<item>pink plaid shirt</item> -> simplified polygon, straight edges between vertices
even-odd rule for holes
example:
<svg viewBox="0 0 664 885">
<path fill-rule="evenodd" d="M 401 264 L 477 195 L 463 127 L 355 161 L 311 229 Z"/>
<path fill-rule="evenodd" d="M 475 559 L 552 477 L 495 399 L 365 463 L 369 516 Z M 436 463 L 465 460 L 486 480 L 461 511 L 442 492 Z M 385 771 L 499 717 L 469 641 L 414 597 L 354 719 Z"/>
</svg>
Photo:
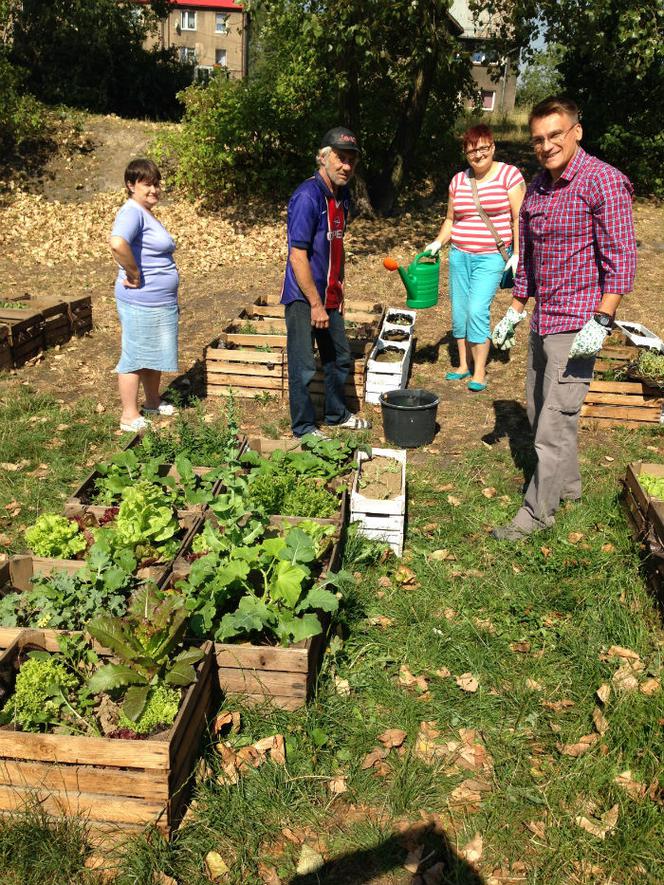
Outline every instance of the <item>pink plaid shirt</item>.
<svg viewBox="0 0 664 885">
<path fill-rule="evenodd" d="M 593 316 L 604 293 L 623 294 L 632 291 L 636 267 L 636 245 L 632 209 L 633 188 L 628 178 L 616 169 L 579 148 L 560 178 L 553 184 L 547 171 L 540 172 L 529 185 L 520 213 L 520 260 L 512 296 L 523 301 L 535 297 L 531 330 L 541 335 L 578 330 Z"/>
</svg>

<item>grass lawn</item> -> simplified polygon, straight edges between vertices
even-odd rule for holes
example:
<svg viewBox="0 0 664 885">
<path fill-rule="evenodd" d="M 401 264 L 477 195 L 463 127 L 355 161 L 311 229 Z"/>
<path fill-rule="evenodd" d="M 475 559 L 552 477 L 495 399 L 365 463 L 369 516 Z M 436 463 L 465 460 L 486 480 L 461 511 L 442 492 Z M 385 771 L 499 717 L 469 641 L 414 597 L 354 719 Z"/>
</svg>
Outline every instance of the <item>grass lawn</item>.
<svg viewBox="0 0 664 885">
<path fill-rule="evenodd" d="M 661 623 L 645 585 L 640 558 L 620 508 L 618 479 L 631 459 L 664 460 L 656 449 L 662 434 L 616 430 L 603 449 L 585 447 L 582 467 L 586 485 L 583 504 L 565 506 L 553 530 L 515 544 L 494 542 L 486 530 L 509 519 L 519 505 L 522 477 L 508 451 L 481 447 L 454 461 L 409 469 L 409 519 L 406 554 L 401 562 L 351 537 L 344 566 L 355 575 L 327 650 L 315 702 L 297 713 L 226 706 L 241 713 L 240 731 L 220 738 L 237 748 L 277 733 L 286 737 L 286 765 L 267 762 L 242 773 L 236 785 L 224 782 L 221 757 L 211 737 L 197 775 L 196 801 L 187 822 L 169 846 L 153 834 L 130 845 L 120 862 L 117 885 L 198 885 L 212 879 L 204 859 L 216 851 L 228 868 L 219 882 L 306 885 L 356 883 L 652 883 L 664 881 L 663 751 L 664 695 L 659 684 L 664 647 Z M 38 509 L 55 508 L 83 471 L 93 445 L 95 459 L 119 447 L 110 420 L 87 403 L 63 414 L 54 401 L 25 392 L 23 401 L 2 406 L 3 460 L 25 465 L 2 473 L 0 508 L 21 501 L 20 521 L 30 522 Z M 0 824 L 0 865 L 5 883 L 96 882 L 84 867 L 85 847 L 79 825 L 50 828 L 35 810 L 26 818 L 15 816 Z M 48 474 L 35 475 L 43 461 Z"/>
</svg>

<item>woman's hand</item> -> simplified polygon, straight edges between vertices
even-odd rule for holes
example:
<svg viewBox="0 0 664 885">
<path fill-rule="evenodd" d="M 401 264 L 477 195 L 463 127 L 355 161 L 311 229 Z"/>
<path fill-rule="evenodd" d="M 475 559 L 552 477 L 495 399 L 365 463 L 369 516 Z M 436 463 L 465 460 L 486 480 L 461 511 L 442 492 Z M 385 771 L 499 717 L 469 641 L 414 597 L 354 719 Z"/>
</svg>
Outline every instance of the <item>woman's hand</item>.
<svg viewBox="0 0 664 885">
<path fill-rule="evenodd" d="M 136 277 L 127 273 L 127 276 L 125 280 L 123 280 L 123 287 L 131 289 L 136 289 L 140 287 L 140 275 Z"/>
<path fill-rule="evenodd" d="M 426 246 L 423 251 L 430 254 L 433 258 L 441 250 L 442 244 L 440 239 L 436 239 Z"/>
</svg>

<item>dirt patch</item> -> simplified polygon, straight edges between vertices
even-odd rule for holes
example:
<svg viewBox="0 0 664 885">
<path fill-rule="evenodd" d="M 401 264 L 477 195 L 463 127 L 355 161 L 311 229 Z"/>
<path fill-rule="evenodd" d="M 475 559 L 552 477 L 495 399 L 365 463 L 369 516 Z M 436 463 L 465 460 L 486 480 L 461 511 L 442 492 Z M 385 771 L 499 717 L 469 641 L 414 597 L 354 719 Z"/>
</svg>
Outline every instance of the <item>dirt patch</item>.
<svg viewBox="0 0 664 885">
<path fill-rule="evenodd" d="M 401 463 L 392 458 L 381 456 L 374 456 L 370 459 L 362 462 L 359 481 L 359 491 L 367 498 L 377 500 L 386 500 L 396 498 L 402 491 L 402 467 Z"/>
<path fill-rule="evenodd" d="M 47 195 L 20 193 L 11 204 L 0 208 L 0 299 L 25 295 L 91 294 L 95 326 L 92 335 L 46 352 L 40 363 L 3 377 L 2 388 L 8 392 L 23 383 L 67 401 L 94 395 L 108 410 L 120 409 L 113 370 L 119 355 L 119 328 L 113 294 L 115 268 L 107 244 L 114 215 L 124 199 L 119 181 L 127 159 L 159 129 L 158 124 L 134 123 L 106 117 L 92 118 L 91 129 L 99 143 L 91 154 L 74 157 L 71 169 L 59 169 Z M 202 394 L 202 359 L 204 347 L 233 319 L 261 295 L 280 292 L 285 262 L 285 206 L 275 209 L 254 201 L 209 214 L 186 202 L 165 200 L 158 213 L 178 243 L 176 258 L 181 275 L 180 375 L 166 378 L 181 391 Z M 465 382 L 446 382 L 444 373 L 459 363 L 451 328 L 446 262 L 442 261 L 439 305 L 418 312 L 409 386 L 428 389 L 439 395 L 438 432 L 431 447 L 409 451 L 409 462 L 431 462 L 432 456 L 451 458 L 477 445 L 509 447 L 516 456 L 531 445 L 524 405 L 527 330 L 518 328 L 516 345 L 510 354 L 492 353 L 488 368 L 488 388 L 480 393 L 468 392 Z M 374 222 L 358 219 L 350 225 L 347 240 L 347 298 L 378 301 L 397 309 L 405 307 L 405 290 L 398 275 L 384 270 L 381 259 L 389 253 L 406 266 L 437 231 L 445 206 L 437 203 L 394 219 Z M 635 207 L 639 248 L 639 264 L 635 292 L 625 298 L 619 316 L 643 323 L 658 334 L 664 333 L 664 252 L 661 248 L 664 207 L 642 202 Z M 266 397 L 239 401 L 244 427 L 255 432 L 289 433 L 288 403 Z M 380 407 L 364 405 L 362 412 L 374 422 L 373 443 L 383 443 Z M 508 292 L 499 292 L 492 306 L 492 323 L 502 317 L 512 298 Z M 214 413 L 225 407 L 222 398 L 212 398 L 206 405 Z M 115 190 L 95 193 L 94 189 L 112 182 Z"/>
</svg>

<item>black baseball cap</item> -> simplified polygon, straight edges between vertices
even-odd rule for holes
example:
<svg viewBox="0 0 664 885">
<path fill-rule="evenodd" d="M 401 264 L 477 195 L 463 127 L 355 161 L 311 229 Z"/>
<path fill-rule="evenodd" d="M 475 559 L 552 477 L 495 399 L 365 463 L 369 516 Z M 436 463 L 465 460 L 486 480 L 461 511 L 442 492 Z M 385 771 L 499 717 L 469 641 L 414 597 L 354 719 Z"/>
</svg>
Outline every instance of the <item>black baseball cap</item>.
<svg viewBox="0 0 664 885">
<path fill-rule="evenodd" d="M 337 126 L 326 132 L 321 141 L 320 148 L 329 147 L 360 152 L 358 140 L 354 133 L 345 127 Z"/>
</svg>

